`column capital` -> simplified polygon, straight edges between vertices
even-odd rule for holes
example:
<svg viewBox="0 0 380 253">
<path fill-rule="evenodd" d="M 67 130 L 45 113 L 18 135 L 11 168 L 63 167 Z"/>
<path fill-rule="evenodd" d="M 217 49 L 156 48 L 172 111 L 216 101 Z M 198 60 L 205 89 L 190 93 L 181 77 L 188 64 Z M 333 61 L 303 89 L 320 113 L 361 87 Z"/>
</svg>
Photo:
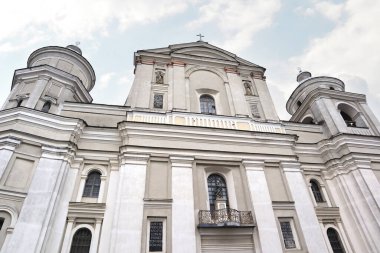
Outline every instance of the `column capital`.
<svg viewBox="0 0 380 253">
<path fill-rule="evenodd" d="M 17 139 L 18 138 L 11 137 L 7 136 L 9 137 L 0 138 L 0 149 L 7 149 L 12 151 L 16 148 L 21 144 L 21 140 Z"/>
<path fill-rule="evenodd" d="M 194 161 L 194 157 L 188 156 L 171 156 L 169 157 L 173 167 L 187 167 L 191 168 Z"/>
<path fill-rule="evenodd" d="M 243 160 L 242 163 L 246 170 L 250 170 L 263 171 L 265 166 L 265 162 L 264 161 L 256 160 Z"/>
<path fill-rule="evenodd" d="M 148 159 L 149 161 L 150 156 L 149 154 L 137 153 L 124 153 L 119 156 L 120 164 L 132 164 L 147 165 Z"/>
<path fill-rule="evenodd" d="M 76 148 L 74 145 L 69 144 L 66 146 L 60 147 L 50 146 L 46 145 L 41 148 L 42 153 L 41 158 L 55 159 L 62 160 L 73 160 L 75 156 Z"/>
<path fill-rule="evenodd" d="M 296 161 L 281 161 L 280 164 L 280 166 L 284 171 L 289 172 L 301 172 L 301 166 L 300 162 Z"/>
</svg>

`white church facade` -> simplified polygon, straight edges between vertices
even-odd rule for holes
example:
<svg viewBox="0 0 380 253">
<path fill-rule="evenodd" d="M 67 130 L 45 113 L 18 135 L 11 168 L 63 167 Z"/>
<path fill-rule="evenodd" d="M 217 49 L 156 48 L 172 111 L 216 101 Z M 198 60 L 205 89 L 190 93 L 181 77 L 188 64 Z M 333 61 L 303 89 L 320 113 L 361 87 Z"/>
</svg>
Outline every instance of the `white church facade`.
<svg viewBox="0 0 380 253">
<path fill-rule="evenodd" d="M 380 252 L 380 123 L 367 104 L 365 95 L 348 92 L 341 80 L 326 76 L 314 77 L 308 72 L 301 72 L 297 77 L 298 86 L 287 101 L 286 109 L 292 116 L 288 122 L 279 119 L 266 83 L 265 69 L 222 49 L 202 41 L 138 51 L 134 54 L 135 78 L 125 105 L 93 104 L 90 92 L 95 84 L 95 72 L 78 47 L 71 45 L 67 47 L 48 46 L 31 53 L 25 68 L 15 70 L 10 92 L 0 112 L 0 253 L 85 253 L 154 252 L 177 253 L 243 252 L 256 253 L 298 252 L 323 253 Z"/>
</svg>

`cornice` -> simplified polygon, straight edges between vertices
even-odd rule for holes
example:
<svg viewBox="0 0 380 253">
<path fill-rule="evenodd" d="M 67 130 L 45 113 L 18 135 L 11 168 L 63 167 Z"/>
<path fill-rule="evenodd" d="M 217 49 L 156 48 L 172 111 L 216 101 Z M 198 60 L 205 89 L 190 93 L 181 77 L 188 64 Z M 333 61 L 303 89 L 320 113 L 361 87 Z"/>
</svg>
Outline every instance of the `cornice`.
<svg viewBox="0 0 380 253">
<path fill-rule="evenodd" d="M 80 79 L 76 76 L 56 68 L 49 65 L 40 65 L 38 66 L 15 70 L 12 82 L 11 88 L 13 89 L 14 85 L 19 82 L 27 79 L 36 78 L 34 79 L 40 78 L 44 78 L 47 80 L 54 78 L 57 80 L 61 79 L 61 81 L 67 88 L 72 90 L 79 95 L 81 99 L 85 99 L 85 102 L 91 102 L 92 98 L 89 92 L 85 87 Z"/>
</svg>

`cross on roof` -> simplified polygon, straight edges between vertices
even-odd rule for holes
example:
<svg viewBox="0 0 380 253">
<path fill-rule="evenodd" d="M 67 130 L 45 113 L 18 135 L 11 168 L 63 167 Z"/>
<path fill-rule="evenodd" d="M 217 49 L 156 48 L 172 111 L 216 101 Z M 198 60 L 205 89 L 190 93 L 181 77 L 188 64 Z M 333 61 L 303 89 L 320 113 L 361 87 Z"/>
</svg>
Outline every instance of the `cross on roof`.
<svg viewBox="0 0 380 253">
<path fill-rule="evenodd" d="M 199 36 L 199 40 L 197 41 L 203 41 L 202 38 L 203 37 L 204 37 L 201 33 L 195 36 Z"/>
</svg>

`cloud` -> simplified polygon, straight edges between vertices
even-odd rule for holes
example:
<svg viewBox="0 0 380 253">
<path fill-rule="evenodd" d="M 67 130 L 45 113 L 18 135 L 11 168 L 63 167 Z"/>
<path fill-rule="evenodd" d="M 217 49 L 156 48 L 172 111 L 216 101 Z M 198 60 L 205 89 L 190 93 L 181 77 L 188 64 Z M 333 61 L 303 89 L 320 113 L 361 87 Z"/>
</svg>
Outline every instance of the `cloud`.
<svg viewBox="0 0 380 253">
<path fill-rule="evenodd" d="M 211 0 L 206 3 L 201 4 L 199 8 L 200 17 L 195 20 L 188 23 L 187 27 L 191 29 L 198 29 L 203 26 L 210 23 L 217 24 L 217 27 L 226 39 L 221 43 L 221 47 L 237 53 L 251 45 L 253 39 L 253 35 L 258 32 L 271 25 L 273 21 L 274 15 L 281 8 L 280 0 L 236 0 L 232 1 L 226 0 Z"/>
<path fill-rule="evenodd" d="M 79 1 L 73 0 L 58 1 L 36 0 L 34 1 L 10 1 L 0 7 L 0 51 L 7 52 L 27 47 L 30 44 L 29 39 L 35 36 L 34 42 L 50 38 L 54 38 L 60 41 L 65 40 L 77 40 L 92 39 L 99 35 L 103 36 L 107 36 L 110 30 L 115 24 L 121 30 L 125 30 L 137 23 L 144 24 L 155 22 L 161 19 L 184 11 L 193 0 L 185 0 L 181 1 L 171 0 L 141 0 L 137 1 L 131 0 L 83 0 Z"/>
<path fill-rule="evenodd" d="M 98 90 L 103 90 L 109 87 L 111 80 L 115 75 L 115 73 L 114 72 L 110 72 L 108 73 L 102 74 L 96 84 L 97 91 Z"/>
<path fill-rule="evenodd" d="M 327 75 L 340 78 L 346 83 L 346 91 L 351 92 L 367 93 L 369 104 L 374 105 L 379 103 L 380 86 L 378 84 L 378 68 L 380 65 L 380 34 L 378 31 L 378 25 L 380 22 L 380 2 L 373 0 L 368 1 L 364 0 L 348 0 L 338 8 L 343 11 L 340 15 L 344 15 L 344 20 L 340 20 L 330 32 L 321 37 L 313 39 L 303 53 L 288 60 L 288 65 L 294 67 L 299 66 L 303 69 L 311 71 L 314 76 L 321 75 Z M 376 115 L 380 115 L 380 106 L 372 107 Z M 289 90 L 293 89 L 295 85 L 290 85 Z M 291 78 L 284 78 L 284 80 L 291 80 Z M 326 19 L 330 14 L 325 15 Z"/>
<path fill-rule="evenodd" d="M 343 3 L 337 4 L 333 3 L 330 1 L 318 1 L 315 5 L 315 10 L 322 15 L 328 19 L 329 19 L 333 21 L 338 21 L 341 17 L 343 13 L 344 9 L 344 5 Z"/>
</svg>

